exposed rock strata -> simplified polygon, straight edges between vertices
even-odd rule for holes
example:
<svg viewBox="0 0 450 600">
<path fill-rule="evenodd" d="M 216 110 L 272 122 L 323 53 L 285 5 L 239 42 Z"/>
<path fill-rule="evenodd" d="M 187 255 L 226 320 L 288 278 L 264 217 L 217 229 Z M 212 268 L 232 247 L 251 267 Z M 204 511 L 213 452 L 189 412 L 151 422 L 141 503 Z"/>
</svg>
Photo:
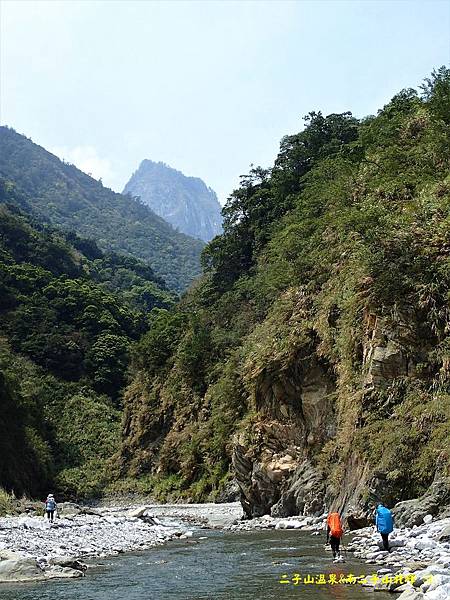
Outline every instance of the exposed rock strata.
<svg viewBox="0 0 450 600">
<path fill-rule="evenodd" d="M 385 472 L 377 470 L 364 459 L 359 452 L 350 450 L 337 482 L 330 482 L 320 467 L 320 454 L 325 445 L 343 424 L 342 401 L 337 398 L 343 394 L 333 369 L 320 365 L 316 348 L 306 359 L 302 356 L 294 357 L 288 368 L 280 369 L 277 363 L 269 364 L 256 375 L 254 382 L 254 403 L 257 416 L 249 428 L 235 436 L 233 451 L 233 466 L 241 492 L 241 500 L 246 516 L 253 517 L 269 514 L 276 516 L 301 515 L 317 515 L 329 507 L 344 512 L 352 529 L 368 525 L 371 519 L 371 505 L 381 501 L 392 507 L 399 499 Z M 416 364 L 422 360 L 424 351 L 419 340 L 420 325 L 413 326 L 414 320 L 410 314 L 394 321 L 379 317 L 374 312 L 366 311 L 364 319 L 364 334 L 361 342 L 360 389 L 353 389 L 354 399 L 346 402 L 360 402 L 362 415 L 370 415 L 377 392 L 386 388 L 395 380 L 418 377 Z M 406 502 L 397 510 L 403 523 L 412 524 L 426 513 L 437 515 L 441 506 L 450 505 L 450 497 L 441 481 L 434 484 L 419 506 Z"/>
<path fill-rule="evenodd" d="M 325 491 L 321 475 L 314 462 L 314 452 L 335 433 L 333 398 L 335 389 L 333 380 L 319 364 L 315 363 L 305 370 L 295 363 L 291 369 L 275 374 L 265 370 L 259 375 L 255 384 L 255 404 L 258 410 L 259 419 L 254 425 L 251 432 L 241 433 L 236 439 L 233 451 L 233 465 L 242 494 L 242 505 L 247 516 L 251 517 L 269 514 L 272 509 L 277 517 L 292 514 L 320 514 L 323 510 L 324 495 Z"/>
</svg>

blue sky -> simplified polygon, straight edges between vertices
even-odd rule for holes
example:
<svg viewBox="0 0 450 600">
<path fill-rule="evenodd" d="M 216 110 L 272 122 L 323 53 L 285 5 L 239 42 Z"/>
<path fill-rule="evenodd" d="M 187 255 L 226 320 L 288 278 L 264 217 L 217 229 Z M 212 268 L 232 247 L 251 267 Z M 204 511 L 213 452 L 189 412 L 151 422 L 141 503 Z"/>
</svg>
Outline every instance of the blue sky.
<svg viewBox="0 0 450 600">
<path fill-rule="evenodd" d="M 161 160 L 189 175 L 202 177 L 223 202 L 252 163 L 270 167 L 277 152 L 281 136 L 301 130 L 303 116 L 312 109 L 327 113 L 350 110 L 358 117 L 373 113 L 403 87 L 417 87 L 433 68 L 450 63 L 450 1 L 282 1 L 222 1 L 178 2 L 53 0 L 49 2 L 1 0 L 0 97 L 1 121 L 95 176 L 119 192 L 142 159 Z"/>
</svg>

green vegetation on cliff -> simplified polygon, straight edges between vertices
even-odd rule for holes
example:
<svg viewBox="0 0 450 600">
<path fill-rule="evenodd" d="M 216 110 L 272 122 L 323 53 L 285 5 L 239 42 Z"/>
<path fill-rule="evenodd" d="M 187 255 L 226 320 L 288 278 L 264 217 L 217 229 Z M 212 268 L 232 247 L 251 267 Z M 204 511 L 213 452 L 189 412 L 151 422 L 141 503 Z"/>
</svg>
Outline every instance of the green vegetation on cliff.
<svg viewBox="0 0 450 600">
<path fill-rule="evenodd" d="M 106 479 L 108 461 L 118 446 L 122 389 L 126 383 L 130 347 L 148 328 L 146 313 L 154 307 L 168 308 L 175 300 L 148 265 L 136 259 L 101 252 L 93 241 L 84 239 L 73 233 L 62 233 L 33 219 L 18 209 L 18 205 L 26 206 L 28 201 L 10 182 L 0 180 L 0 393 L 2 410 L 0 416 L 0 485 L 17 493 L 43 494 L 47 486 L 56 484 L 61 493 L 78 496 L 88 495 L 98 492 Z"/>
<path fill-rule="evenodd" d="M 159 492 L 160 497 L 213 497 L 225 487 L 234 456 L 238 479 L 250 505 L 259 500 L 263 512 L 281 497 L 279 491 L 270 499 L 258 483 L 271 460 L 287 454 L 299 464 L 307 459 L 325 480 L 327 497 L 366 503 L 380 480 L 391 501 L 405 499 L 424 491 L 438 471 L 449 470 L 450 406 L 449 348 L 450 226 L 450 71 L 442 67 L 427 80 L 420 92 L 404 89 L 376 115 L 358 121 L 349 113 L 328 115 L 310 113 L 303 132 L 283 138 L 273 169 L 253 168 L 224 207 L 224 232 L 203 250 L 204 276 L 173 311 L 154 311 L 153 327 L 134 348 L 134 380 L 126 392 L 120 475 L 129 479 L 123 484 Z M 353 472 L 355 481 L 346 482 L 345 473 Z"/>
<path fill-rule="evenodd" d="M 55 156 L 25 137 L 6 127 L 0 127 L 0 176 L 14 183 L 20 193 L 21 207 L 27 212 L 31 212 L 38 218 L 66 230 L 72 230 L 84 237 L 95 240 L 103 251 L 112 251 L 148 261 L 158 276 L 163 278 L 171 289 L 179 292 L 185 289 L 200 272 L 200 255 L 203 243 L 178 232 L 149 208 L 131 197 L 115 193 L 72 165 L 61 161 Z"/>
</svg>

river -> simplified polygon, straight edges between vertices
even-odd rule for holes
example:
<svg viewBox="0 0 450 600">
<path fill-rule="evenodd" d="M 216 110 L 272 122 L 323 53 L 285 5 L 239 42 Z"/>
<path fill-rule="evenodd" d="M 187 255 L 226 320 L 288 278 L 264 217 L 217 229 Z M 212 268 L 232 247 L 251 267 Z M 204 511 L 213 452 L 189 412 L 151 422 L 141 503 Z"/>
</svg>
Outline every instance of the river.
<svg viewBox="0 0 450 600">
<path fill-rule="evenodd" d="M 369 576 L 375 572 L 373 566 L 359 563 L 348 556 L 345 564 L 332 564 L 329 552 L 324 551 L 322 536 L 313 536 L 309 533 L 290 530 L 272 530 L 241 532 L 195 529 L 193 537 L 187 540 L 177 540 L 145 552 L 120 555 L 113 558 L 98 560 L 83 579 L 65 581 L 59 580 L 38 584 L 0 585 L 0 600 L 217 600 L 271 600 L 296 599 L 333 600 L 361 600 L 373 598 L 374 593 L 358 584 L 307 584 L 302 581 L 296 584 L 291 580 L 295 573 L 317 577 L 322 574 L 328 582 L 333 574 L 363 574 Z M 385 600 L 391 595 L 379 592 L 376 600 Z M 285 575 L 291 583 L 279 583 Z"/>
</svg>

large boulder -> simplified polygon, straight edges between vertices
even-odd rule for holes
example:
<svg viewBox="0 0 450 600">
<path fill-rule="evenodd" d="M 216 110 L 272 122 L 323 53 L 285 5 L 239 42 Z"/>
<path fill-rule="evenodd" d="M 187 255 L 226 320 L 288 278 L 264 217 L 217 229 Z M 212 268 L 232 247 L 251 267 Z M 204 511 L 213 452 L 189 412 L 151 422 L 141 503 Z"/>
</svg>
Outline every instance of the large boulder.
<svg viewBox="0 0 450 600">
<path fill-rule="evenodd" d="M 450 584 L 444 584 L 431 591 L 428 591 L 425 596 L 426 600 L 448 600 L 450 597 Z"/>
<path fill-rule="evenodd" d="M 0 554 L 0 583 L 12 582 L 24 582 L 41 580 L 45 579 L 45 573 L 38 565 L 34 559 L 25 557 L 21 554 L 8 551 L 2 551 Z"/>
<path fill-rule="evenodd" d="M 74 569 L 69 567 L 65 567 L 60 565 L 54 565 L 45 570 L 45 579 L 74 578 L 84 577 L 84 570 Z"/>
<path fill-rule="evenodd" d="M 0 583 L 17 583 L 37 581 L 42 581 L 47 579 L 64 578 L 76 578 L 84 576 L 87 566 L 76 559 L 69 557 L 63 557 L 55 558 L 48 562 L 44 559 L 37 560 L 27 557 L 20 553 L 7 550 L 0 550 Z"/>
<path fill-rule="evenodd" d="M 450 542 L 450 525 L 447 525 L 442 531 L 438 537 L 438 539 L 441 543 L 444 542 Z"/>
<path fill-rule="evenodd" d="M 133 509 L 128 512 L 128 516 L 134 518 L 141 518 L 146 514 L 149 509 L 150 508 L 146 506 L 143 506 Z"/>
<path fill-rule="evenodd" d="M 436 477 L 436 478 L 425 494 L 419 498 L 405 501 L 396 504 L 392 512 L 394 516 L 396 525 L 404 527 L 411 527 L 415 525 L 421 525 L 427 515 L 431 515 L 435 517 L 440 516 L 443 512 L 450 504 L 450 477 Z"/>
<path fill-rule="evenodd" d="M 82 509 L 78 504 L 71 502 L 64 502 L 62 503 L 58 503 L 57 507 L 58 515 L 62 517 L 75 516 L 81 514 Z"/>
<path fill-rule="evenodd" d="M 397 600 L 423 600 L 425 595 L 421 592 L 417 592 L 414 588 L 412 588 L 402 592 L 397 598 Z"/>
</svg>

